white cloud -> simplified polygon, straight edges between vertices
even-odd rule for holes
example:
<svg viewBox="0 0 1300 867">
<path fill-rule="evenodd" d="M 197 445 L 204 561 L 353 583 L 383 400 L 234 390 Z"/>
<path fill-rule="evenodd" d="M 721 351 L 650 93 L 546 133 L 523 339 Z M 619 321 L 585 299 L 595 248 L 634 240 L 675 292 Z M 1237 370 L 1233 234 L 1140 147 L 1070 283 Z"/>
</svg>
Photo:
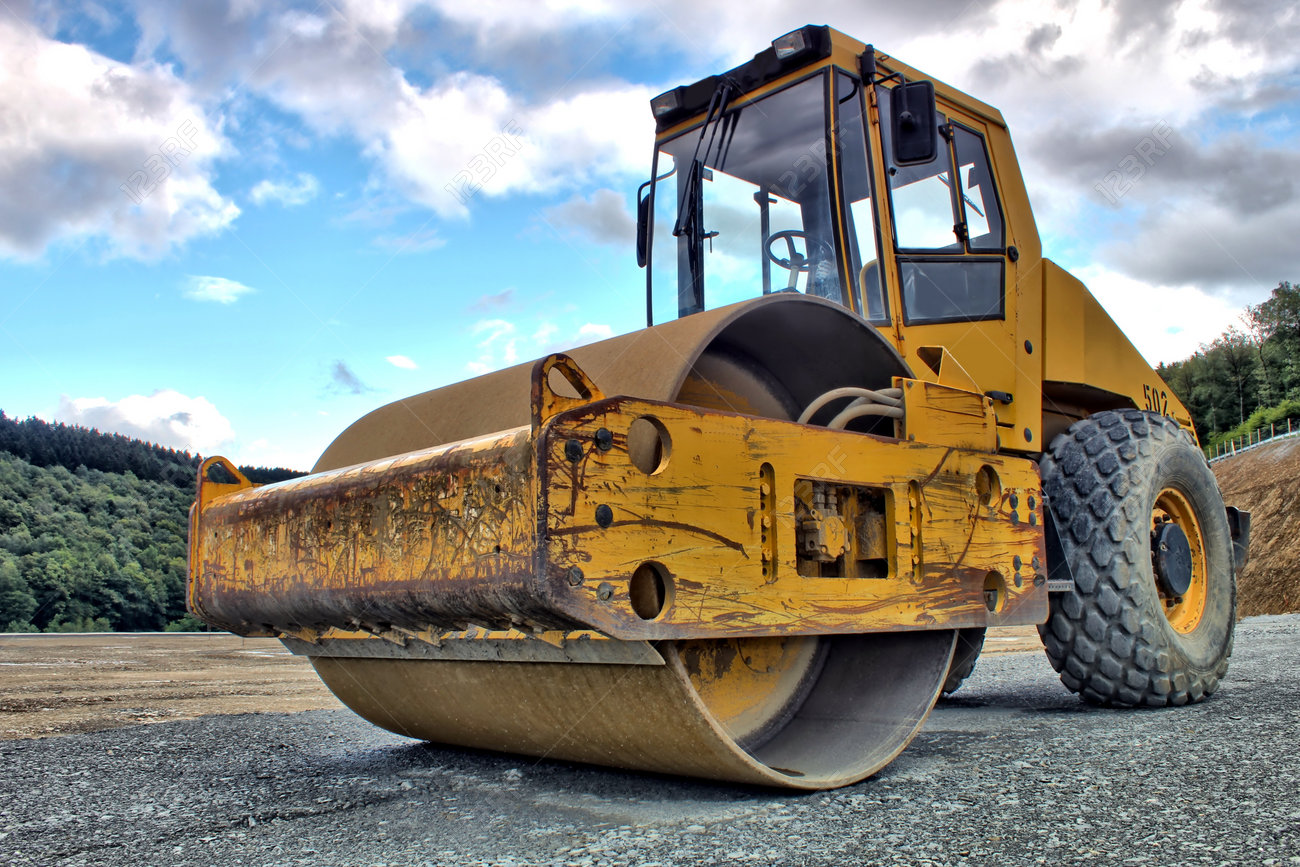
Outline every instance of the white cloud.
<svg viewBox="0 0 1300 867">
<path fill-rule="evenodd" d="M 486 319 L 478 321 L 471 329 L 471 333 L 480 338 L 477 343 L 479 357 L 466 364 L 466 369 L 475 374 L 482 374 L 514 364 L 522 360 L 541 357 L 554 352 L 560 352 L 614 336 L 614 330 L 609 324 L 585 323 L 575 328 L 571 325 L 563 329 L 553 321 L 545 320 L 523 327 L 505 319 Z"/>
<path fill-rule="evenodd" d="M 190 239 L 219 232 L 235 219 L 240 210 L 212 186 L 213 160 L 229 148 L 219 126 L 206 119 L 189 86 L 171 68 L 148 60 L 124 65 L 82 46 L 49 39 L 34 28 L 5 16 L 0 19 L 0 205 L 0 254 L 25 258 L 39 257 L 52 242 L 85 238 L 103 239 L 110 254 L 151 259 Z"/>
<path fill-rule="evenodd" d="M 1094 185 L 1138 143 L 1125 132 L 1164 122 L 1183 135 L 1179 148 L 1213 154 L 1224 129 L 1244 130 L 1256 149 L 1272 145 L 1295 152 L 1294 113 L 1270 111 L 1295 98 L 1294 45 L 1300 36 L 1300 14 L 1287 2 L 1076 0 L 1047 4 L 1016 0 L 969 4 L 930 0 L 883 6 L 827 0 L 753 0 L 720 30 L 715 7 L 689 0 L 538 0 L 522 16 L 518 2 L 490 0 L 468 4 L 445 0 L 347 0 L 309 12 L 239 0 L 207 5 L 140 0 L 141 58 L 161 51 L 186 60 L 187 75 L 223 86 L 230 82 L 298 117 L 311 132 L 354 140 L 373 167 L 372 182 L 445 218 L 465 217 L 477 198 L 539 193 L 562 197 L 604 185 L 623 192 L 647 170 L 652 123 L 645 101 L 662 87 L 684 83 L 746 60 L 775 36 L 809 21 L 827 21 L 1002 109 L 1018 144 L 1022 170 L 1043 235 L 1069 240 L 1078 258 L 1157 284 L 1190 285 L 1256 301 L 1284 274 L 1272 273 L 1289 253 L 1299 210 L 1281 207 L 1284 222 L 1213 212 L 1215 235 L 1225 250 L 1189 241 L 1202 255 L 1187 260 L 1183 273 L 1143 266 L 1137 258 L 1148 252 L 1173 261 L 1190 222 L 1165 215 L 1192 214 L 1204 204 L 1193 191 L 1158 183 L 1154 175 L 1121 202 L 1117 220 L 1096 222 Z M 664 49 L 672 60 L 671 80 L 651 85 L 618 80 L 614 58 L 630 49 L 642 57 Z M 571 198 L 554 209 L 569 225 L 627 231 L 627 221 L 597 219 L 616 193 Z M 414 43 L 431 46 L 427 61 L 408 60 Z M 170 69 L 140 63 L 131 68 L 171 76 Z M 1250 147 L 1231 166 L 1257 165 Z M 1087 152 L 1071 165 L 1067 152 L 1081 142 Z M 1138 243 L 1129 243 L 1130 226 L 1142 222 Z M 1289 178 L 1278 175 L 1277 191 L 1290 190 Z M 38 201 L 35 191 L 9 201 Z M 1173 157 L 1158 170 L 1175 172 Z"/>
<path fill-rule="evenodd" d="M 1096 299 L 1150 364 L 1182 360 L 1221 334 L 1228 325 L 1237 323 L 1241 310 L 1228 301 L 1191 285 L 1171 286 L 1152 285 L 1099 265 L 1075 269 L 1075 275 L 1086 284 Z"/>
<path fill-rule="evenodd" d="M 183 294 L 187 298 L 198 301 L 213 302 L 223 304 L 233 304 L 240 296 L 257 291 L 251 287 L 230 279 L 213 276 L 193 276 L 188 278 Z"/>
<path fill-rule="evenodd" d="M 631 244 L 635 237 L 636 220 L 630 211 L 626 195 L 616 190 L 606 188 L 597 190 L 587 197 L 577 195 L 560 204 L 543 210 L 543 219 L 561 233 L 574 233 L 590 241 L 620 245 Z"/>
<path fill-rule="evenodd" d="M 654 127 L 646 105 L 652 93 L 648 87 L 626 84 L 595 87 L 568 98 L 537 105 L 510 94 L 496 78 L 459 72 L 422 91 L 403 81 L 394 95 L 390 117 L 363 116 L 354 120 L 354 131 L 368 142 L 367 151 L 377 156 L 388 178 L 411 199 L 446 217 L 464 215 L 473 197 L 558 191 L 592 182 L 636 177 L 646 171 L 647 149 Z M 446 123 L 446 117 L 457 117 L 456 124 Z"/>
<path fill-rule="evenodd" d="M 579 328 L 578 335 L 578 340 L 584 343 L 607 339 L 613 336 L 613 330 L 610 325 L 591 323 L 586 323 Z"/>
<path fill-rule="evenodd" d="M 203 75 L 222 75 L 300 118 L 315 134 L 351 137 L 376 169 L 374 182 L 445 217 L 464 217 L 472 197 L 573 189 L 592 183 L 644 175 L 653 123 L 647 106 L 654 89 L 612 78 L 571 80 L 563 88 L 532 97 L 511 89 L 488 69 L 455 69 L 414 75 L 389 63 L 388 52 L 422 29 L 407 17 L 416 3 L 345 4 L 341 14 L 328 5 L 320 12 L 246 7 L 239 10 L 180 10 L 168 4 L 147 3 L 139 12 L 146 50 L 159 50 L 164 43 Z M 573 24 L 570 4 L 553 5 L 560 20 Z M 503 72 L 523 70 L 530 61 L 515 58 Z"/>
<path fill-rule="evenodd" d="M 190 397 L 173 390 L 158 390 L 147 396 L 135 394 L 114 402 L 102 397 L 72 398 L 61 396 L 55 418 L 59 421 L 137 438 L 169 447 L 208 455 L 231 442 L 235 434 L 230 422 L 204 397 Z"/>
<path fill-rule="evenodd" d="M 319 181 L 312 175 L 306 172 L 297 174 L 295 179 L 275 182 L 265 178 L 254 186 L 250 193 L 251 200 L 259 206 L 270 202 L 274 202 L 286 207 L 300 206 L 314 199 L 320 191 Z"/>
<path fill-rule="evenodd" d="M 466 369 L 475 374 L 481 374 L 516 363 L 519 357 L 516 327 L 513 323 L 502 319 L 489 319 L 476 322 L 471 328 L 471 335 L 480 336 L 477 345 L 481 352 L 479 359 L 466 363 Z"/>
<path fill-rule="evenodd" d="M 558 329 L 554 323 L 548 322 L 543 322 L 537 328 L 532 336 L 533 342 L 541 346 L 546 346 L 550 345 Z"/>
<path fill-rule="evenodd" d="M 394 355 L 385 357 L 387 361 L 394 366 L 402 369 L 413 370 L 418 369 L 418 365 L 413 360 L 406 356 L 402 355 Z"/>
</svg>

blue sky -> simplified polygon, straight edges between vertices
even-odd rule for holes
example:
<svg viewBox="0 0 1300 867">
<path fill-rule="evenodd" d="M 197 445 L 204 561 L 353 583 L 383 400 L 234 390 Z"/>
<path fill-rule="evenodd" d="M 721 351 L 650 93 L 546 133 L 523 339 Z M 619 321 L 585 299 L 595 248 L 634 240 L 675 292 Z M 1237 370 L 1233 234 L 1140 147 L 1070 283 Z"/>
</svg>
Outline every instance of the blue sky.
<svg viewBox="0 0 1300 867">
<path fill-rule="evenodd" d="M 307 467 L 348 421 L 390 400 L 644 324 L 643 278 L 631 251 L 632 199 L 651 155 L 650 96 L 746 59 L 777 35 L 806 23 L 830 23 L 1002 108 L 1012 128 L 1048 254 L 1081 275 L 1152 362 L 1184 357 L 1283 279 L 1300 279 L 1293 239 L 1300 235 L 1297 45 L 1300 19 L 1288 3 L 1242 11 L 1227 2 L 918 2 L 868 9 L 865 4 L 752 2 L 736 7 L 662 0 L 538 2 L 251 2 L 247 1 L 11 3 L 0 16 L 0 410 L 116 430 L 246 463 Z M 1154 130 L 1167 145 L 1115 202 L 1096 189 Z M 472 197 L 463 194 L 465 171 L 482 184 Z"/>
</svg>

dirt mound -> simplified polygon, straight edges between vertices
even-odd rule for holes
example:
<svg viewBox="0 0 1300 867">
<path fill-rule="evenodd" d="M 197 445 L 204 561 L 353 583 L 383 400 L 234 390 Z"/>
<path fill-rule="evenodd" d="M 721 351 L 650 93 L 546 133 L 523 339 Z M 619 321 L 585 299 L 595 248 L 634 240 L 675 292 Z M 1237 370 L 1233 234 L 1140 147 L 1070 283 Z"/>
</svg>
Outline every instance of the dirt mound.
<svg viewBox="0 0 1300 867">
<path fill-rule="evenodd" d="M 1300 611 L 1300 496 L 1300 438 L 1289 438 L 1260 446 L 1212 465 L 1226 504 L 1249 511 L 1253 517 L 1249 563 L 1238 578 L 1238 616 L 1242 617 L 1264 614 L 1280 614 Z"/>
</svg>

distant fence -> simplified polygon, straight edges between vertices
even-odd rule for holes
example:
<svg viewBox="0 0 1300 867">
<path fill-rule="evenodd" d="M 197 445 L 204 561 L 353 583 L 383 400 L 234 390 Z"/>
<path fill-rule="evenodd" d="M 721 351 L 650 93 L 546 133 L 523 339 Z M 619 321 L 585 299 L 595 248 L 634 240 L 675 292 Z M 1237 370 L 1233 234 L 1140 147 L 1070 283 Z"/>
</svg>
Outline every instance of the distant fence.
<svg viewBox="0 0 1300 867">
<path fill-rule="evenodd" d="M 1257 429 L 1244 435 L 1222 442 L 1211 448 L 1204 449 L 1206 456 L 1211 463 L 1231 457 L 1244 451 L 1248 451 L 1272 440 L 1296 436 L 1300 436 L 1300 419 L 1287 418 Z"/>
</svg>

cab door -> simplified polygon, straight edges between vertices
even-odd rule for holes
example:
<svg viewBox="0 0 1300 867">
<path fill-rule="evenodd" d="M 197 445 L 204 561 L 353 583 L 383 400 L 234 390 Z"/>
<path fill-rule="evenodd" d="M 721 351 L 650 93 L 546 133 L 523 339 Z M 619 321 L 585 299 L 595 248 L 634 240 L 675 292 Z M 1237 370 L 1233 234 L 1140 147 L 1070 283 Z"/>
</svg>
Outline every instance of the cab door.
<svg viewBox="0 0 1300 867">
<path fill-rule="evenodd" d="M 984 121 L 940 99 L 937 106 L 938 157 L 928 164 L 898 165 L 894 160 L 888 121 L 873 124 L 879 132 L 889 193 L 884 244 L 890 250 L 889 289 L 898 313 L 895 331 L 898 347 L 914 371 L 926 370 L 916 351 L 922 346 L 944 346 L 994 401 L 1002 448 L 1040 451 L 1041 391 L 1029 384 L 1035 379 L 1024 370 L 1017 318 L 1017 255 L 1008 233 L 988 145 L 989 131 Z M 880 118 L 890 118 L 890 89 L 880 85 L 876 90 Z"/>
</svg>

